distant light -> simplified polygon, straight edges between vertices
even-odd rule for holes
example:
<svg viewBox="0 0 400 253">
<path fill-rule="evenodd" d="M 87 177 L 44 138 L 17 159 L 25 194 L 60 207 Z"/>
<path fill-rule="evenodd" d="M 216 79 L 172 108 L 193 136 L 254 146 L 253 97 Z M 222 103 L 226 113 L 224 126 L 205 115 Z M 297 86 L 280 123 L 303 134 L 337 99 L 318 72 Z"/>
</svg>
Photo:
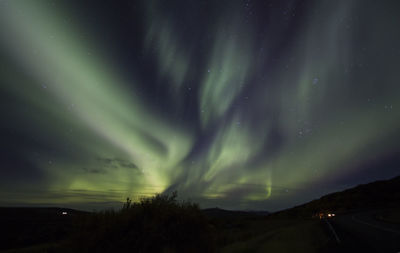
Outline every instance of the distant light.
<svg viewBox="0 0 400 253">
<path fill-rule="evenodd" d="M 331 215 L 332 217 L 336 215 L 334 214 L 333 212 Z"/>
<path fill-rule="evenodd" d="M 64 211 L 63 213 L 62 211 L 62 215 L 67 215 L 68 213 Z"/>
</svg>

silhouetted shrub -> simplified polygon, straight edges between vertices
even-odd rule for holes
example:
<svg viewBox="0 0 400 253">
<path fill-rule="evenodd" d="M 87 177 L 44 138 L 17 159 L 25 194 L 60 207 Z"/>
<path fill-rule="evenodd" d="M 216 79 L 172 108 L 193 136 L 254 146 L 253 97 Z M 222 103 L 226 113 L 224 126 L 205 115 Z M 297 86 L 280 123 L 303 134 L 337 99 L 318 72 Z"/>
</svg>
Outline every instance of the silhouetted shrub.
<svg viewBox="0 0 400 253">
<path fill-rule="evenodd" d="M 77 233 L 66 248 L 79 252 L 120 252 L 128 250 L 132 252 L 214 252 L 214 232 L 197 204 L 186 201 L 178 201 L 176 191 L 170 195 L 162 194 L 158 194 L 153 197 L 145 198 L 141 198 L 138 202 L 132 203 L 129 198 L 120 211 L 109 210 L 89 215 L 79 221 L 77 225 Z"/>
</svg>

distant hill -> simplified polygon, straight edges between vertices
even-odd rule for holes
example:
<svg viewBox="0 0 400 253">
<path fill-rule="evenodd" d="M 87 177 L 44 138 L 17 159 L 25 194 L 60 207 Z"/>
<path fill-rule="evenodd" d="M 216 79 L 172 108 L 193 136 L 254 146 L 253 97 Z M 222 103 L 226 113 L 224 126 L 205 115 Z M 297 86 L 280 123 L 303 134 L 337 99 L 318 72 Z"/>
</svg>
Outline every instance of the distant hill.
<svg viewBox="0 0 400 253">
<path fill-rule="evenodd" d="M 352 210 L 357 210 L 379 208 L 387 208 L 400 207 L 400 176 L 391 179 L 372 182 L 373 183 L 364 184 L 339 192 L 332 193 L 302 205 L 297 206 L 293 208 L 281 211 L 276 213 L 278 215 L 283 215 L 305 217 L 309 217 L 313 214 L 322 211 L 344 212 Z"/>
<path fill-rule="evenodd" d="M 204 214 L 208 217 L 212 218 L 231 217 L 240 217 L 259 216 L 265 216 L 271 214 L 267 211 L 244 211 L 228 210 L 217 208 L 207 208 L 209 209 L 204 209 L 202 210 Z"/>
</svg>

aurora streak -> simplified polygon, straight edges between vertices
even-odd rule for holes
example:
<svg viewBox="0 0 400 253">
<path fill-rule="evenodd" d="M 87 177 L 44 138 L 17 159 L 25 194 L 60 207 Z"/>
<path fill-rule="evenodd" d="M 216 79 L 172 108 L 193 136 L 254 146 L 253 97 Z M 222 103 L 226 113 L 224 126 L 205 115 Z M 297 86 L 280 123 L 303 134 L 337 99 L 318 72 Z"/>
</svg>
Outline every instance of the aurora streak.
<svg viewBox="0 0 400 253">
<path fill-rule="evenodd" d="M 171 1 L 145 1 L 121 4 L 88 2 L 78 11 L 78 4 L 65 1 L 6 1 L 0 1 L 0 65 L 2 109 L 2 163 L 0 171 L 0 204 L 64 205 L 89 209 L 105 206 L 118 206 L 125 198 L 177 190 L 180 196 L 198 201 L 203 207 L 216 206 L 235 209 L 258 209 L 279 210 L 359 183 L 399 175 L 399 165 L 367 169 L 369 161 L 385 161 L 399 155 L 400 103 L 400 40 L 398 6 L 396 1 L 239 1 Z M 124 10 L 124 15 L 116 20 L 118 10 Z"/>
</svg>

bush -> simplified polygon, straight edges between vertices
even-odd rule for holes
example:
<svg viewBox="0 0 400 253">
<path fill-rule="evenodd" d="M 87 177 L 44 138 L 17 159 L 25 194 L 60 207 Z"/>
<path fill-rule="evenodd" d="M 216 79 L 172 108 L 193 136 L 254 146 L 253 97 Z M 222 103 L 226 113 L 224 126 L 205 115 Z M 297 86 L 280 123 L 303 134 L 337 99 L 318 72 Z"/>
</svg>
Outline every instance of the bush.
<svg viewBox="0 0 400 253">
<path fill-rule="evenodd" d="M 77 224 L 77 231 L 78 231 L 67 247 L 78 252 L 119 252 L 128 250 L 134 252 L 213 252 L 215 243 L 214 232 L 197 204 L 187 201 L 178 201 L 176 191 L 170 195 L 164 194 L 158 194 L 153 197 L 147 198 L 142 198 L 137 202 L 133 202 L 128 198 L 122 209 L 119 211 L 108 210 L 93 214 L 81 219 Z"/>
</svg>

